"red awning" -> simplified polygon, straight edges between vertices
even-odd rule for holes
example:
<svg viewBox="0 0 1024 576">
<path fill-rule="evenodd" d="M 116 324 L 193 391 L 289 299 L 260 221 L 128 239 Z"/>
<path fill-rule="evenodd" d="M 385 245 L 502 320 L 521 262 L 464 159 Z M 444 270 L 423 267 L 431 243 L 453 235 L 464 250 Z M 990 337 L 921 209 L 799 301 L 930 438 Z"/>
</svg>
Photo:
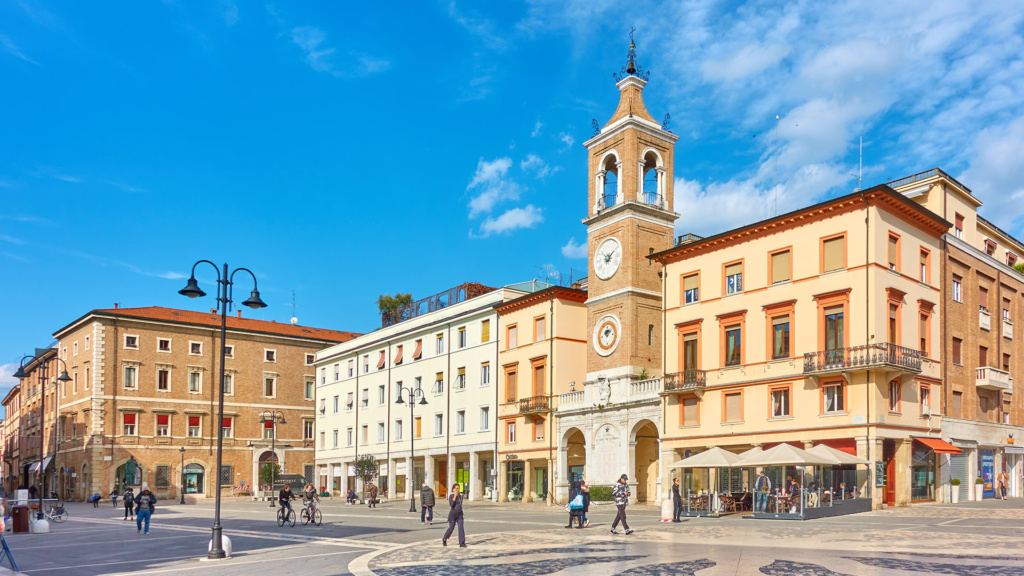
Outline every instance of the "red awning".
<svg viewBox="0 0 1024 576">
<path fill-rule="evenodd" d="M 946 454 L 960 454 L 962 451 L 944 440 L 936 438 L 928 438 L 914 437 L 915 440 L 923 444 L 934 451 L 935 453 Z"/>
<path fill-rule="evenodd" d="M 401 363 L 403 358 L 403 348 L 400 344 L 397 348 L 396 359 L 395 357 L 394 364 L 397 364 L 396 365 Z"/>
<path fill-rule="evenodd" d="M 385 351 L 381 351 L 379 360 L 377 364 L 377 369 L 382 369 L 385 364 L 386 359 L 385 357 L 386 353 Z"/>
</svg>

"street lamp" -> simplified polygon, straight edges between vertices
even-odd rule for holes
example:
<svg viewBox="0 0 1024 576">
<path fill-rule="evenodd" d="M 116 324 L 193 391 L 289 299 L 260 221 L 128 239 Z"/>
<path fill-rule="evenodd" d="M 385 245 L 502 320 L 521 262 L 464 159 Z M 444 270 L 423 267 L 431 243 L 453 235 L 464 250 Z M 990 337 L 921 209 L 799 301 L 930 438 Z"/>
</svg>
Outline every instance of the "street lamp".
<svg viewBox="0 0 1024 576">
<path fill-rule="evenodd" d="M 267 422 L 271 423 L 272 435 L 272 461 L 270 462 L 271 478 L 270 487 L 271 493 L 273 493 L 274 488 L 275 470 L 277 459 L 275 446 L 276 440 L 276 432 L 277 424 L 286 424 L 283 413 L 273 410 L 265 410 L 261 415 L 260 423 L 266 427 Z M 269 507 L 274 508 L 275 506 L 273 494 L 271 495 Z"/>
<path fill-rule="evenodd" d="M 39 367 L 40 371 L 38 378 L 41 382 L 40 399 L 40 456 L 39 467 L 37 471 L 39 488 L 38 492 L 38 507 L 37 520 L 44 520 L 43 499 L 43 469 L 45 444 L 45 396 L 48 367 L 45 358 L 46 349 L 37 349 L 36 355 L 24 355 L 20 362 L 18 370 L 12 375 L 16 378 L 21 379 L 28 378 L 28 374 L 24 370 L 25 360 L 38 358 L 40 362 Z M 56 379 L 60 382 L 68 382 L 72 380 L 68 374 L 66 362 L 60 358 L 58 350 L 54 356 L 57 361 L 64 364 L 64 369 Z M 56 426 L 56 419 L 54 425 Z"/>
<path fill-rule="evenodd" d="M 221 309 L 220 362 L 220 370 L 218 402 L 217 466 L 216 471 L 215 516 L 212 531 L 212 543 L 207 557 L 211 559 L 221 559 L 227 557 L 221 541 L 222 529 L 220 521 L 221 492 L 219 483 L 223 458 L 223 427 L 226 342 L 226 321 L 230 306 L 233 302 L 233 278 L 235 273 L 242 271 L 250 274 L 254 281 L 254 287 L 249 297 L 242 304 L 253 309 L 263 308 L 267 306 L 260 298 L 255 275 L 248 269 L 239 267 L 229 273 L 228 263 L 223 264 L 223 274 L 217 265 L 208 260 L 201 260 L 194 263 L 187 285 L 178 293 L 191 298 L 201 297 L 207 295 L 198 285 L 194 273 L 196 266 L 204 262 L 210 264 L 215 270 L 217 274 L 218 291 L 217 300 Z"/>
<path fill-rule="evenodd" d="M 411 496 L 410 503 L 410 513 L 416 513 L 415 498 L 415 474 L 414 457 L 415 423 L 413 413 L 416 395 L 420 397 L 419 405 L 427 405 L 425 394 L 421 388 L 414 389 L 402 386 L 399 390 L 398 397 L 395 404 L 404 404 L 403 395 L 407 391 L 409 395 L 410 417 L 410 457 L 408 474 L 413 484 L 410 491 Z"/>
<path fill-rule="evenodd" d="M 181 467 L 180 484 L 181 488 L 180 493 L 180 504 L 185 504 L 185 481 L 184 462 L 185 448 L 181 447 L 179 451 L 181 455 Z M 219 491 L 219 484 L 218 489 Z"/>
</svg>

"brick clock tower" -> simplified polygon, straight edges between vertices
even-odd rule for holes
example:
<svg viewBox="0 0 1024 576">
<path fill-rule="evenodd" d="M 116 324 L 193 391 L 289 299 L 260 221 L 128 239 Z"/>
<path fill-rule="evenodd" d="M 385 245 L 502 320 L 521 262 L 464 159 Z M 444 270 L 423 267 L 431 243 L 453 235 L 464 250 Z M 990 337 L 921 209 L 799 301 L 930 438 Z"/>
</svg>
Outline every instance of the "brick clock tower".
<svg viewBox="0 0 1024 576">
<path fill-rule="evenodd" d="M 616 76 L 621 99 L 613 116 L 595 136 L 584 143 L 589 153 L 589 174 L 588 217 L 582 221 L 587 226 L 589 263 L 588 288 L 588 333 L 587 382 L 636 379 L 645 370 L 649 377 L 661 376 L 662 367 L 662 283 L 659 266 L 647 259 L 649 254 L 670 248 L 673 244 L 675 220 L 680 216 L 673 211 L 673 149 L 678 137 L 659 125 L 645 108 L 642 93 L 648 75 L 636 64 L 635 45 L 631 42 L 627 64 L 620 75 Z"/>
</svg>

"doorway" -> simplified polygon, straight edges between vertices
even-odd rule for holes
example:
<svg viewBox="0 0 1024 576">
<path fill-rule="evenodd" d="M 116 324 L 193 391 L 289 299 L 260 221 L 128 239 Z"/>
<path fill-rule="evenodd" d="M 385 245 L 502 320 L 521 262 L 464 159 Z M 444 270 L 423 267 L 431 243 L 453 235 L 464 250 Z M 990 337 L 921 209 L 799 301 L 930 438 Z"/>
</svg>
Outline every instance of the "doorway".
<svg viewBox="0 0 1024 576">
<path fill-rule="evenodd" d="M 507 483 L 507 499 L 510 501 L 521 501 L 523 496 L 524 476 L 524 465 L 523 461 L 513 460 L 508 462 Z"/>
<path fill-rule="evenodd" d="M 537 499 L 547 499 L 548 475 L 548 469 L 545 467 L 540 467 L 533 470 L 534 477 L 533 480 L 533 489 Z"/>
<path fill-rule="evenodd" d="M 634 456 L 636 487 L 636 497 L 638 502 L 648 502 L 654 500 L 659 463 L 658 446 L 658 440 L 659 436 L 657 428 L 653 423 L 648 421 L 636 431 Z"/>
<path fill-rule="evenodd" d="M 204 491 L 204 467 L 198 464 L 193 463 L 185 466 L 184 470 L 185 478 L 185 494 L 202 494 Z"/>
</svg>

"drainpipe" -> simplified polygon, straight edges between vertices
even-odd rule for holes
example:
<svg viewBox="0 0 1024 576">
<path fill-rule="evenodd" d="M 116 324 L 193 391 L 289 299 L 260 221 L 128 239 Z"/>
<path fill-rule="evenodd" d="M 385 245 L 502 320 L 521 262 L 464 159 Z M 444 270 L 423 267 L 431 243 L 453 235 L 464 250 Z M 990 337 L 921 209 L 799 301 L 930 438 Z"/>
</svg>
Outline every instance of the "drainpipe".
<svg viewBox="0 0 1024 576">
<path fill-rule="evenodd" d="M 390 394 L 392 386 L 391 373 L 392 364 L 391 351 L 392 340 L 387 340 L 387 352 L 386 356 L 387 368 L 387 421 L 386 428 L 387 432 L 386 445 L 386 456 L 388 467 L 387 477 L 383 480 L 385 488 L 390 488 L 389 483 L 389 479 L 392 474 L 390 456 L 390 447 L 391 437 L 390 433 L 391 413 L 391 407 Z M 411 420 L 409 426 L 410 434 L 414 434 L 413 423 Z M 397 499 L 396 494 L 389 494 L 390 499 Z M 367 395 L 367 401 L 369 405 L 368 395 Z M 395 491 L 397 494 L 397 485 Z"/>
<path fill-rule="evenodd" d="M 548 434 L 549 444 L 548 467 L 548 484 L 547 505 L 551 506 L 553 502 L 554 477 L 555 463 L 553 459 L 554 412 L 552 410 L 549 414 L 549 430 Z M 554 313 L 554 305 L 555 297 L 552 293 L 550 296 L 549 313 L 550 317 L 549 362 L 548 374 L 549 380 L 549 408 L 553 397 L 554 351 L 554 328 L 555 324 Z"/>
<path fill-rule="evenodd" d="M 214 439 L 217 428 L 214 428 L 215 421 L 215 417 L 209 418 L 210 432 L 210 439 L 208 449 L 208 454 L 212 456 Z M 215 385 L 210 385 L 210 415 L 218 413 L 214 411 Z M 214 381 L 217 373 L 215 369 L 215 357 L 219 354 L 211 354 L 210 362 L 211 376 L 210 380 Z M 213 345 L 212 350 L 220 350 L 216 345 L 216 339 L 217 329 L 211 329 L 211 341 Z M 188 377 L 187 366 L 186 364 L 186 377 Z M 189 383 L 186 380 L 186 389 Z M 220 383 L 221 387 L 224 384 Z M 210 383 L 215 384 L 215 382 Z"/>
<path fill-rule="evenodd" d="M 450 328 L 452 327 L 450 322 L 446 324 L 446 354 L 447 368 L 445 374 L 448 380 L 448 385 L 446 388 L 446 411 L 445 416 L 446 438 L 446 468 L 451 469 L 451 465 L 453 456 L 451 452 L 450 439 L 450 435 L 451 414 L 450 410 L 451 398 L 451 367 L 450 356 L 452 344 Z M 449 477 L 446 482 L 449 486 L 456 481 Z M 457 469 L 455 473 L 457 478 Z"/>
<path fill-rule="evenodd" d="M 117 435 L 117 420 L 116 415 L 118 375 L 119 374 L 118 357 L 118 339 L 117 320 L 115 317 L 112 322 L 114 337 L 112 341 L 113 351 L 112 387 L 111 400 L 112 432 L 110 436 L 110 448 L 111 466 L 113 466 L 114 446 Z"/>
<path fill-rule="evenodd" d="M 870 314 L 871 310 L 870 301 L 870 280 L 869 282 L 871 268 L 870 245 L 870 206 L 864 193 L 861 193 L 861 197 L 865 204 L 865 227 L 866 231 L 865 244 L 865 344 L 870 346 Z M 871 414 L 871 384 L 869 372 L 865 371 L 866 399 L 866 412 L 865 419 L 868 426 L 868 435 L 870 440 L 870 429 L 872 421 Z"/>
<path fill-rule="evenodd" d="M 500 315 L 495 309 L 495 322 L 494 341 L 495 357 L 494 368 L 492 372 L 492 385 L 494 389 L 495 400 L 494 407 L 495 422 L 494 429 L 494 454 L 492 464 L 493 477 L 491 482 L 492 494 L 492 501 L 497 502 L 498 498 L 497 490 L 501 480 L 496 476 L 500 470 L 499 459 L 499 446 L 500 420 L 498 419 L 499 411 L 499 394 L 498 375 L 500 347 Z"/>
</svg>

